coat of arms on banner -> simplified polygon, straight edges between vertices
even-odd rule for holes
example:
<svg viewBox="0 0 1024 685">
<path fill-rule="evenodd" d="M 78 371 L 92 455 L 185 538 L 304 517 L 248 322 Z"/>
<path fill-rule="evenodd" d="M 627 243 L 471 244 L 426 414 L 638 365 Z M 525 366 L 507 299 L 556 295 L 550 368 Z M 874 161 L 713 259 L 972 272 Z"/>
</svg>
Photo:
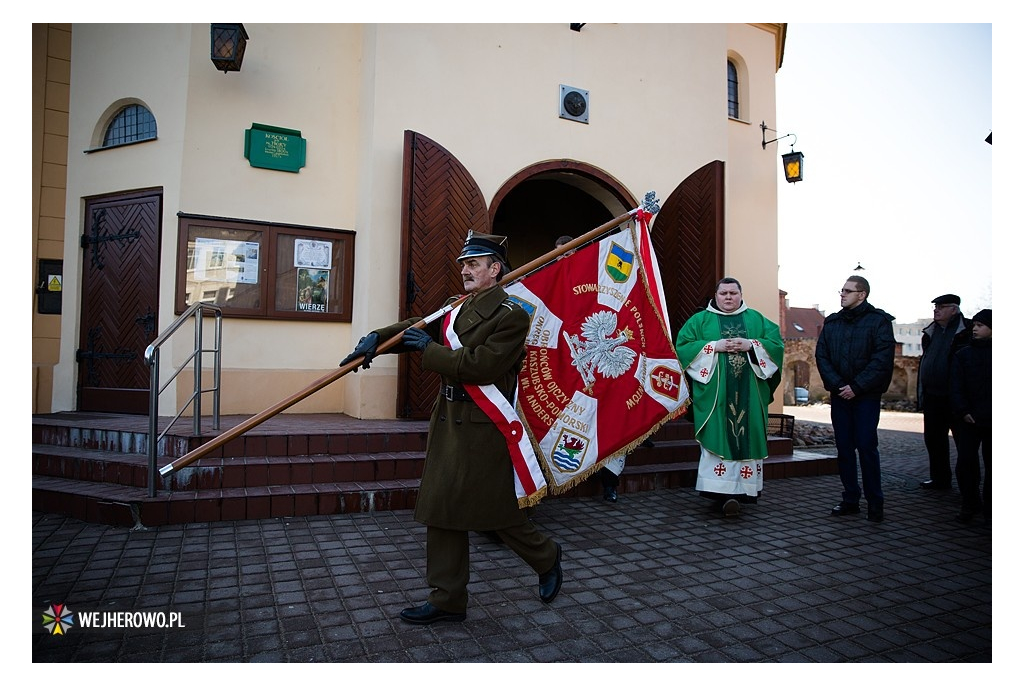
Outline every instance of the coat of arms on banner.
<svg viewBox="0 0 1024 685">
<path fill-rule="evenodd" d="M 552 455 L 552 461 L 555 467 L 566 473 L 575 473 L 579 471 L 585 458 L 590 441 L 586 436 L 563 428 Z"/>
<path fill-rule="evenodd" d="M 632 365 L 637 352 L 623 345 L 633 338 L 631 330 L 627 327 L 616 332 L 617 318 L 612 311 L 600 311 L 592 314 L 582 323 L 580 335 L 563 333 L 573 360 L 573 365 L 585 383 L 586 388 L 592 388 L 598 374 L 611 378 L 615 378 L 624 374 Z"/>
<path fill-rule="evenodd" d="M 612 242 L 608 251 L 608 257 L 606 265 L 607 272 L 615 282 L 621 283 L 627 281 L 632 269 L 634 254 L 616 243 Z"/>
<path fill-rule="evenodd" d="M 532 316 L 526 343 L 526 359 L 520 378 L 517 408 L 537 453 L 551 492 L 563 492 L 598 469 L 604 460 L 626 454 L 667 421 L 685 410 L 689 397 L 672 341 L 657 262 L 648 236 L 647 214 L 638 210 L 638 219 L 622 230 L 575 251 L 504 289 Z"/>
</svg>

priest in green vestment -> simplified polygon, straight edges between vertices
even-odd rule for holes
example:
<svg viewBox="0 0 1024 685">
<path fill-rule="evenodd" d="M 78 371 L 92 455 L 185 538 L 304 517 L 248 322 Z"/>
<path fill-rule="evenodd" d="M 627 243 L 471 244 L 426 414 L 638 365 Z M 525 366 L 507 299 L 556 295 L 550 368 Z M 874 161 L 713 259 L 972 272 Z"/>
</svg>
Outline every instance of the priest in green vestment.
<svg viewBox="0 0 1024 685">
<path fill-rule="evenodd" d="M 777 325 L 743 302 L 741 285 L 735 278 L 724 278 L 718 284 L 715 296 L 704 310 L 693 315 L 681 328 L 676 339 L 677 355 L 690 380 L 693 419 L 696 437 L 702 448 L 696 487 L 702 496 L 711 497 L 726 516 L 738 516 L 741 502 L 755 502 L 763 487 L 763 460 L 768 456 L 767 429 L 768 408 L 780 380 L 784 345 Z"/>
</svg>

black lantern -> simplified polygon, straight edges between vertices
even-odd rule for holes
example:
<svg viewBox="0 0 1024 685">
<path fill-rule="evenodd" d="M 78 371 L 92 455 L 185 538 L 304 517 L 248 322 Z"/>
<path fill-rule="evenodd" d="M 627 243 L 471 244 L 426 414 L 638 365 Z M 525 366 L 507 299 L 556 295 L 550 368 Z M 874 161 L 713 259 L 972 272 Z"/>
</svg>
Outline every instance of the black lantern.
<svg viewBox="0 0 1024 685">
<path fill-rule="evenodd" d="M 211 60 L 217 69 L 225 72 L 232 71 L 240 71 L 248 36 L 242 24 L 211 24 Z"/>
<path fill-rule="evenodd" d="M 766 130 L 776 131 L 767 127 L 763 120 L 761 125 L 762 135 L 762 149 L 766 149 L 767 145 L 791 136 L 794 140 L 791 146 L 791 152 L 782 155 L 782 161 L 784 173 L 787 182 L 792 183 L 802 181 L 804 156 L 802 152 L 794 151 L 796 138 L 795 134 L 788 134 L 769 140 L 766 139 Z"/>
<path fill-rule="evenodd" d="M 782 155 L 782 163 L 785 177 L 787 182 L 793 183 L 802 180 L 804 156 L 802 152 L 796 151 L 792 151 Z"/>
</svg>

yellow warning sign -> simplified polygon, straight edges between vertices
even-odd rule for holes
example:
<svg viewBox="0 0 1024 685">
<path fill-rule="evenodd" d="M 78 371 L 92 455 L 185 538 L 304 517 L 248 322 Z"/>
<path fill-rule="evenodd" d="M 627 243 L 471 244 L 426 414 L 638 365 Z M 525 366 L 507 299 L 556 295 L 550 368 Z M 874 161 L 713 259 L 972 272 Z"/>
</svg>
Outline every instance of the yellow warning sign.
<svg viewBox="0 0 1024 685">
<path fill-rule="evenodd" d="M 50 279 L 47 284 L 47 290 L 51 292 L 60 292 L 62 289 L 62 277 L 58 275 L 53 275 Z"/>
</svg>

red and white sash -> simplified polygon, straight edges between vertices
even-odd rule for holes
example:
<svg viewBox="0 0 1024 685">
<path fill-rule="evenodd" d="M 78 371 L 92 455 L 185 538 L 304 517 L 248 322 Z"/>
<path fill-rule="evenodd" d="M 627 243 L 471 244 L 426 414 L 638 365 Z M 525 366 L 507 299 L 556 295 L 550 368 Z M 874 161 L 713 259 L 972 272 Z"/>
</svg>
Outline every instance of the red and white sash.
<svg viewBox="0 0 1024 685">
<path fill-rule="evenodd" d="M 546 493 L 546 481 L 532 445 L 513 405 L 495 385 L 476 385 L 464 384 L 464 388 L 478 406 L 492 421 L 504 436 L 511 456 L 517 499 L 521 508 L 532 505 Z M 453 322 L 461 308 L 461 304 L 446 314 L 442 327 L 442 331 L 446 345 L 453 350 L 461 349 L 463 345 L 454 330 Z"/>
</svg>

